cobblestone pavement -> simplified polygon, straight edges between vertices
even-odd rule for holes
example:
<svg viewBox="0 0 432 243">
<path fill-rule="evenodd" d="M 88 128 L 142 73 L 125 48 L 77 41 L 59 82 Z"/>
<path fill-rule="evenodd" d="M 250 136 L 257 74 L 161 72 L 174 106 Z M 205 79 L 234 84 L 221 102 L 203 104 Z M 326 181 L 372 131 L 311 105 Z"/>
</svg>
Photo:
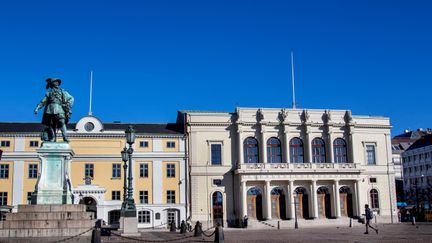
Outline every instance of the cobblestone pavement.
<svg viewBox="0 0 432 243">
<path fill-rule="evenodd" d="M 396 243 L 403 242 L 432 242 L 432 224 L 421 224 L 414 226 L 407 224 L 378 224 L 379 234 L 377 234 L 371 229 L 367 235 L 364 232 L 365 228 L 361 225 L 352 228 L 346 227 L 325 227 L 297 229 L 289 229 L 279 230 L 275 229 L 261 230 L 227 229 L 224 231 L 225 237 L 225 242 L 294 242 L 299 242 L 303 243 L 310 242 L 356 242 L 360 243 L 380 242 Z M 192 232 L 184 236 L 178 233 L 162 232 L 151 231 L 153 232 L 143 232 L 139 241 L 135 240 L 129 240 L 115 236 L 111 237 L 103 237 L 101 242 L 213 242 L 214 237 L 192 237 Z M 211 234 L 213 230 L 206 233 Z"/>
</svg>

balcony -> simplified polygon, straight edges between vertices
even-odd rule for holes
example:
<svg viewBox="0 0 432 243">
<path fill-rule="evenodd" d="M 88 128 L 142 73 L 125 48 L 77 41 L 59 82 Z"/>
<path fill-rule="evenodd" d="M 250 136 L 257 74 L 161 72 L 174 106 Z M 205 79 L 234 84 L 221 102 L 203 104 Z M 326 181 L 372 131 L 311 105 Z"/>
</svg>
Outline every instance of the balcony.
<svg viewBox="0 0 432 243">
<path fill-rule="evenodd" d="M 236 172 L 239 173 L 361 173 L 361 165 L 354 163 L 243 163 L 238 166 Z"/>
</svg>

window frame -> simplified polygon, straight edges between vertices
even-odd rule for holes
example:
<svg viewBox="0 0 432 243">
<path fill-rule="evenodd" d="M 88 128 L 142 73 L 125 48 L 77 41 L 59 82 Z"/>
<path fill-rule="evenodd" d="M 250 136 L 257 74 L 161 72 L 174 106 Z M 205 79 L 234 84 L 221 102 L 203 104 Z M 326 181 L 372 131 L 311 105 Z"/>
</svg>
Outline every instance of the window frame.
<svg viewBox="0 0 432 243">
<path fill-rule="evenodd" d="M 84 178 L 85 178 L 89 177 L 93 179 L 94 177 L 94 164 L 92 163 L 86 163 L 84 166 Z"/>
<path fill-rule="evenodd" d="M 174 190 L 167 190 L 166 193 L 166 203 L 169 204 L 175 204 L 176 202 L 176 191 Z"/>
<path fill-rule="evenodd" d="M 208 142 L 209 150 L 209 164 L 213 166 L 221 166 L 223 163 L 223 142 L 221 141 L 206 141 Z M 220 147 L 219 154 L 219 162 L 214 162 L 214 151 L 217 151 L 213 149 L 213 146 L 218 146 Z"/>
<path fill-rule="evenodd" d="M 119 190 L 112 190 L 111 193 L 111 200 L 121 200 L 121 191 Z"/>
<path fill-rule="evenodd" d="M 167 141 L 166 144 L 166 148 L 173 149 L 177 148 L 176 147 L 176 141 Z"/>
<path fill-rule="evenodd" d="M 275 137 L 271 137 L 267 140 L 266 144 L 267 156 L 267 163 L 282 163 L 282 144 L 279 138 Z M 277 141 L 277 143 L 270 143 L 273 141 Z"/>
<path fill-rule="evenodd" d="M 259 147 L 259 143 L 257 139 L 251 136 L 246 138 L 243 141 L 243 151 L 241 151 L 244 155 L 244 159 L 243 163 L 248 164 L 260 163 L 260 156 Z M 254 143 L 249 143 L 249 141 L 254 141 Z"/>
<path fill-rule="evenodd" d="M 139 192 L 139 200 L 140 204 L 149 204 L 148 191 L 149 190 L 142 190 L 140 191 Z"/>
<path fill-rule="evenodd" d="M 28 178 L 33 179 L 39 178 L 38 177 L 38 164 L 31 163 L 29 164 L 28 165 Z M 33 167 L 35 166 L 36 168 Z M 37 171 L 34 171 L 35 170 Z"/>
<path fill-rule="evenodd" d="M 119 179 L 120 179 L 122 174 L 121 171 L 121 163 L 112 163 L 112 178 Z M 117 168 L 114 167 L 119 167 Z"/>
<path fill-rule="evenodd" d="M 9 179 L 9 171 L 10 169 L 9 166 L 10 168 L 9 164 L 0 164 L 0 179 Z"/>
<path fill-rule="evenodd" d="M 0 142 L 0 147 L 10 147 L 10 140 L 3 140 L 1 141 Z"/>
<path fill-rule="evenodd" d="M 138 223 L 143 224 L 150 224 L 151 222 L 151 212 L 148 210 L 143 210 L 138 212 Z"/>
<path fill-rule="evenodd" d="M 322 138 L 318 137 L 316 137 L 311 141 L 312 155 L 312 163 L 326 163 L 326 146 L 325 142 Z"/>
<path fill-rule="evenodd" d="M 304 160 L 304 144 L 301 138 L 299 137 L 294 137 L 289 140 L 290 159 L 290 163 L 305 163 Z M 300 143 L 292 143 L 295 141 L 300 141 Z M 300 153 L 294 153 L 295 151 L 298 152 L 302 152 Z"/>
<path fill-rule="evenodd" d="M 379 197 L 379 193 L 377 189 L 374 188 L 369 191 L 369 196 L 371 204 L 370 207 L 373 209 L 379 209 L 379 200 L 380 202 Z"/>
<path fill-rule="evenodd" d="M 348 158 L 347 143 L 345 139 L 340 137 L 333 140 L 333 147 L 334 163 L 348 163 Z M 342 144 L 337 142 L 341 141 L 342 143 Z"/>
<path fill-rule="evenodd" d="M 148 178 L 149 176 L 149 167 L 148 163 L 141 163 L 140 162 L 139 167 L 140 178 Z"/>
<path fill-rule="evenodd" d="M 166 178 L 176 178 L 176 168 L 175 163 L 167 163 L 166 166 Z M 172 168 L 169 167 L 173 166 L 172 167 Z"/>
<path fill-rule="evenodd" d="M 378 164 L 377 157 L 377 147 L 376 143 L 370 142 L 366 142 L 368 143 L 364 143 L 364 147 L 365 159 L 366 165 L 376 165 Z M 374 159 L 373 163 L 370 163 L 369 157 L 369 153 L 368 147 L 373 147 L 373 159 Z"/>
<path fill-rule="evenodd" d="M 8 197 L 8 192 L 0 192 L 0 206 L 5 206 L 7 205 Z"/>
<path fill-rule="evenodd" d="M 139 147 L 142 148 L 148 148 L 149 146 L 149 141 L 145 140 L 143 140 L 139 142 Z"/>
</svg>

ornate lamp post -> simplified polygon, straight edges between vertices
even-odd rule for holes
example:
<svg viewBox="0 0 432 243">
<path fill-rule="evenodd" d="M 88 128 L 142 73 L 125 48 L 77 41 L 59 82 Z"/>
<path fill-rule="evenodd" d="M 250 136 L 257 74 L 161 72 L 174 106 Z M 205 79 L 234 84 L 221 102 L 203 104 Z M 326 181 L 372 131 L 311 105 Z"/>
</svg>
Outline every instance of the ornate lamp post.
<svg viewBox="0 0 432 243">
<path fill-rule="evenodd" d="M 122 212 L 125 207 L 126 200 L 127 196 L 127 183 L 126 179 L 127 169 L 128 165 L 127 164 L 128 158 L 127 149 L 125 146 L 124 148 L 121 152 L 122 162 L 123 160 L 124 178 L 123 195 Z"/>
<path fill-rule="evenodd" d="M 295 211 L 294 209 L 295 213 L 295 229 L 298 229 L 298 225 L 297 214 L 297 206 L 298 202 L 297 204 L 298 199 L 298 195 L 297 192 L 294 199 L 294 203 Z"/>
<path fill-rule="evenodd" d="M 136 217 L 136 208 L 133 196 L 133 188 L 132 183 L 133 179 L 132 174 L 132 158 L 133 150 L 132 146 L 135 141 L 135 131 L 131 125 L 125 130 L 126 141 L 129 146 L 126 150 L 126 146 L 121 153 L 122 155 L 122 159 L 124 163 L 123 167 L 125 172 L 124 187 L 124 195 L 123 197 L 124 201 L 122 205 L 122 217 Z M 126 187 L 126 170 L 128 167 L 128 179 L 127 177 L 128 182 Z M 125 162 L 129 161 L 128 166 Z"/>
</svg>

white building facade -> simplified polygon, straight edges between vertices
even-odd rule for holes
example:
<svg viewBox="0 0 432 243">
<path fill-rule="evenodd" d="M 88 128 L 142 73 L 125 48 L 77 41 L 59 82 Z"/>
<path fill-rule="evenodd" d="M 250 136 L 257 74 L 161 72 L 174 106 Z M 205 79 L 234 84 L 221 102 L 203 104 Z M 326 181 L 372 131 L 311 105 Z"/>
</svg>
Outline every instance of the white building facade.
<svg viewBox="0 0 432 243">
<path fill-rule="evenodd" d="M 210 225 L 221 222 L 230 226 L 238 225 L 245 214 L 252 220 L 292 220 L 296 213 L 299 218 L 318 219 L 362 216 L 364 212 L 364 205 L 369 204 L 377 213 L 383 222 L 391 222 L 396 216 L 396 205 L 394 171 L 391 148 L 390 123 L 389 119 L 384 117 L 352 116 L 351 111 L 339 110 L 320 110 L 237 108 L 234 113 L 224 112 L 184 111 L 179 112 L 179 119 L 185 124 L 190 172 L 190 204 L 191 220 L 205 222 Z"/>
</svg>

